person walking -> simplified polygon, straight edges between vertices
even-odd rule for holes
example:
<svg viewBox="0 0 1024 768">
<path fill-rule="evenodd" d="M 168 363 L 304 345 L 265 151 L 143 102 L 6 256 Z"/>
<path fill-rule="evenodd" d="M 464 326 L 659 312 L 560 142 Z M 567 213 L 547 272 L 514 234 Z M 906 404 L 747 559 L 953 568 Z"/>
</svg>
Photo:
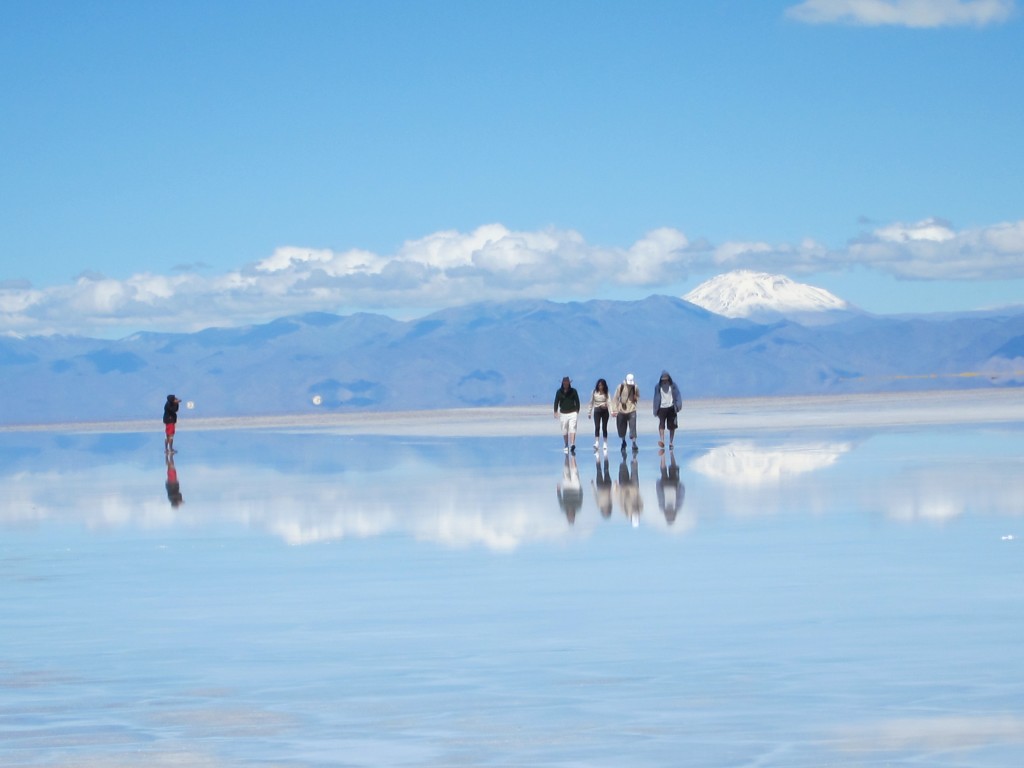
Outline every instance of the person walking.
<svg viewBox="0 0 1024 768">
<path fill-rule="evenodd" d="M 177 416 L 179 405 L 181 401 L 173 394 L 169 394 L 164 406 L 163 423 L 165 426 L 165 453 L 171 454 L 176 452 L 173 447 L 173 442 L 176 429 Z"/>
<path fill-rule="evenodd" d="M 669 448 L 672 449 L 674 444 L 674 435 L 678 425 L 677 420 L 677 414 L 681 409 L 682 403 L 679 389 L 668 372 L 663 370 L 660 377 L 659 385 L 655 390 L 653 401 L 653 415 L 658 418 L 659 448 L 662 449 L 666 446 L 664 440 L 666 427 L 669 433 Z"/>
<path fill-rule="evenodd" d="M 610 411 L 609 407 L 610 395 L 605 378 L 599 378 L 596 383 L 588 405 L 588 418 L 593 418 L 594 422 L 595 436 L 594 446 L 595 452 L 599 451 L 602 434 L 604 439 L 604 450 L 607 454 L 608 424 Z"/>
<path fill-rule="evenodd" d="M 554 399 L 554 417 L 559 419 L 564 443 L 564 453 L 570 453 L 575 454 L 575 437 L 577 429 L 578 412 L 581 406 L 577 390 L 573 388 L 569 376 L 564 376 L 561 385 L 556 392 Z"/>
<path fill-rule="evenodd" d="M 633 451 L 637 451 L 637 420 L 636 411 L 639 398 L 639 393 L 633 374 L 629 373 L 617 387 L 610 406 L 611 414 L 616 420 L 617 433 L 621 439 L 621 450 L 625 452 L 627 431 L 632 444 Z"/>
</svg>

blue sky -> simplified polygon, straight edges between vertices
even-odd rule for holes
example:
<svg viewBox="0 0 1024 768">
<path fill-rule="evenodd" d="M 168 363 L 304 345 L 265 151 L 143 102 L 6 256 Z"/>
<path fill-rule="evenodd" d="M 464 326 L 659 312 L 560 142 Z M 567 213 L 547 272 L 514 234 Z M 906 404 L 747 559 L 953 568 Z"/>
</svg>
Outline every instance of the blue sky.
<svg viewBox="0 0 1024 768">
<path fill-rule="evenodd" d="M 0 127 L 0 333 L 81 333 L 117 336 L 140 330 L 180 330 L 257 321 L 305 310 L 372 311 L 407 317 L 469 300 L 541 297 L 559 300 L 681 295 L 711 276 L 739 267 L 774 272 L 817 285 L 874 313 L 952 311 L 1024 303 L 1024 16 L 1013 0 L 853 0 L 669 2 L 34 2 L 11 0 L 0 7 L 0 76 L 6 105 Z"/>
</svg>

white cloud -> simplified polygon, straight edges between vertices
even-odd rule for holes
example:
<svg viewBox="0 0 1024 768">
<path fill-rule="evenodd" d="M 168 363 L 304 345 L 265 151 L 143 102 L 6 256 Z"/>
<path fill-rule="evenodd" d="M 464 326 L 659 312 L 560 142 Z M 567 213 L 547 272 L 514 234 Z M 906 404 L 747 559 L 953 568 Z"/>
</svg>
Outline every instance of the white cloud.
<svg viewBox="0 0 1024 768">
<path fill-rule="evenodd" d="M 962 280 L 1024 278 L 1024 220 L 975 229 L 957 231 L 930 219 L 912 225 L 894 224 L 879 229 L 849 246 L 844 255 L 846 261 L 900 277 L 915 279 L 941 279 Z"/>
<path fill-rule="evenodd" d="M 618 267 L 618 278 L 624 284 L 652 285 L 674 276 L 680 266 L 685 268 L 686 258 L 683 252 L 688 244 L 686 236 L 680 231 L 669 228 L 660 228 L 650 233 L 631 247 L 626 255 L 625 264 Z"/>
<path fill-rule="evenodd" d="M 866 26 L 901 26 L 915 28 L 931 28 L 957 26 L 983 26 L 1007 21 L 1015 11 L 1015 0 L 805 0 L 786 9 L 786 15 L 797 21 L 813 24 L 829 24 L 836 23 Z"/>
<path fill-rule="evenodd" d="M 520 298 L 593 298 L 646 290 L 670 293 L 692 274 L 711 276 L 734 268 L 799 275 L 861 267 L 901 278 L 927 280 L 994 280 L 1024 278 L 1024 220 L 961 230 L 935 218 L 910 223 L 892 222 L 860 236 L 841 248 L 831 248 L 813 239 L 777 244 L 760 241 L 693 242 L 681 231 L 668 227 L 654 230 L 627 248 L 588 244 L 580 233 L 571 230 L 513 231 L 495 223 L 468 232 L 444 231 L 406 242 L 392 256 L 356 249 L 342 251 L 286 246 L 247 266 L 217 276 L 176 270 L 170 275 L 142 273 L 120 280 L 85 273 L 73 283 L 40 289 L 18 283 L 0 284 L 0 334 L 72 333 L 108 336 L 140 330 L 189 331 L 207 327 L 262 322 L 281 316 L 310 311 L 350 312 L 364 310 L 406 314 L 475 301 Z"/>
<path fill-rule="evenodd" d="M 944 242 L 955 238 L 956 234 L 950 227 L 935 220 L 929 219 L 909 226 L 901 223 L 893 224 L 876 230 L 875 234 L 879 241 L 902 243 L 917 242 Z"/>
</svg>

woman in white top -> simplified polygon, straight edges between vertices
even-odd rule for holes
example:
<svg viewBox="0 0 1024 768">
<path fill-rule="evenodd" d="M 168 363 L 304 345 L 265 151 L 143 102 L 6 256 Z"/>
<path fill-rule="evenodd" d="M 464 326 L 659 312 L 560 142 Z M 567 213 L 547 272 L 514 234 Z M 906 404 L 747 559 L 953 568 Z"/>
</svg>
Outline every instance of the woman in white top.
<svg viewBox="0 0 1024 768">
<path fill-rule="evenodd" d="M 610 397 L 606 380 L 600 377 L 596 383 L 588 407 L 588 418 L 593 418 L 595 427 L 595 438 L 594 447 L 595 451 L 599 450 L 601 437 L 604 437 L 604 451 L 607 452 L 607 448 L 609 412 L 609 403 Z"/>
</svg>

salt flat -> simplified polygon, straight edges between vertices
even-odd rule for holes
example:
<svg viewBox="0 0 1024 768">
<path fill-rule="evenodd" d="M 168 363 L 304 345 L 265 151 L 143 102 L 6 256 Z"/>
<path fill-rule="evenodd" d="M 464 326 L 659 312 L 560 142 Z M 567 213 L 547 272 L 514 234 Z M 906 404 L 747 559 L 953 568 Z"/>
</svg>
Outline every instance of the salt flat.
<svg viewBox="0 0 1024 768">
<path fill-rule="evenodd" d="M 688 402 L 674 451 L 658 451 L 645 413 L 639 453 L 590 454 L 589 423 L 582 427 L 579 456 L 563 455 L 555 422 L 546 408 L 233 419 L 183 418 L 178 456 L 164 457 L 159 423 L 52 426 L 0 434 L 0 764 L 21 768 L 167 766 L 334 768 L 338 766 L 692 766 L 1000 768 L 1017 763 L 1024 740 L 1024 622 L 1024 508 L 1024 434 L 1020 392 L 1003 391 L 862 397 L 700 401 Z"/>
<path fill-rule="evenodd" d="M 888 428 L 921 425 L 981 424 L 1024 421 L 1024 388 L 978 390 L 952 390 L 874 394 L 793 396 L 789 397 L 700 399 L 685 400 L 679 426 L 683 433 L 693 433 L 836 428 Z M 195 411 L 182 412 L 179 423 L 182 430 L 272 429 L 325 431 L 340 434 L 470 437 L 505 436 L 525 437 L 549 434 L 555 429 L 551 410 L 543 406 L 489 407 L 392 412 L 323 412 L 224 417 L 203 415 L 200 405 Z M 135 420 L 46 424 L 0 425 L 0 432 L 24 431 L 125 432 L 148 432 L 161 429 L 158 413 L 152 421 Z M 649 431 L 653 418 L 648 401 L 643 402 L 639 414 L 642 431 Z M 590 430 L 585 412 L 581 412 L 581 434 Z"/>
</svg>

